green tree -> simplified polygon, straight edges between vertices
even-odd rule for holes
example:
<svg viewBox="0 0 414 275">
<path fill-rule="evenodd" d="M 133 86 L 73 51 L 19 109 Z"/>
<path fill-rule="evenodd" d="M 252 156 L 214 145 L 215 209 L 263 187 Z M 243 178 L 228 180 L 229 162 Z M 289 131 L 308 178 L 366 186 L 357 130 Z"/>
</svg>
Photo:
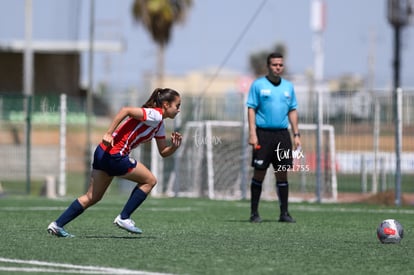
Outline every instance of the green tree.
<svg viewBox="0 0 414 275">
<path fill-rule="evenodd" d="M 192 6 L 193 0 L 134 0 L 132 7 L 132 13 L 134 18 L 137 22 L 142 23 L 145 28 L 150 34 L 155 43 L 158 45 L 157 60 L 157 74 L 159 83 L 159 87 L 163 85 L 163 81 L 165 66 L 165 48 L 170 40 L 172 27 L 177 23 L 183 22 L 189 9 Z"/>
</svg>

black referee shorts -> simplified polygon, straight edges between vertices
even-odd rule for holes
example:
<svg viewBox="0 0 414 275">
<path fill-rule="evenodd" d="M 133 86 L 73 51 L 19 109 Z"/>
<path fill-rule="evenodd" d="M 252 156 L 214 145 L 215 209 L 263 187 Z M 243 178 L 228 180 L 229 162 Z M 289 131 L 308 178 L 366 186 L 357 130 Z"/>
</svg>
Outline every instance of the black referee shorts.
<svg viewBox="0 0 414 275">
<path fill-rule="evenodd" d="M 252 167 L 261 170 L 266 170 L 269 166 L 271 162 L 275 170 L 280 171 L 287 171 L 292 165 L 293 158 L 292 157 L 292 143 L 289 131 L 286 129 L 269 129 L 257 128 L 256 131 L 260 148 L 261 149 L 254 149 L 252 157 Z"/>
</svg>

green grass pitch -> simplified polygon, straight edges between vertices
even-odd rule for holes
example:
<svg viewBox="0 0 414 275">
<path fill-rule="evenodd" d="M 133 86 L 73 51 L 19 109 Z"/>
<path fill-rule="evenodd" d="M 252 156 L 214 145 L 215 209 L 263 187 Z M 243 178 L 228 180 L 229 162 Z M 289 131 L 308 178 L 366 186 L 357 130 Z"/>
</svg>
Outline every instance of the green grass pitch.
<svg viewBox="0 0 414 275">
<path fill-rule="evenodd" d="M 73 198 L 52 200 L 37 197 L 11 196 L 0 197 L 0 274 L 204 274 L 385 274 L 412 274 L 414 267 L 414 207 L 387 207 L 357 204 L 331 204 L 291 203 L 289 209 L 297 224 L 286 224 L 277 222 L 278 210 L 277 202 L 262 201 L 260 207 L 263 222 L 259 224 L 248 223 L 249 201 L 217 201 L 201 199 L 171 198 L 149 198 L 132 217 L 144 232 L 140 235 L 131 235 L 111 224 L 122 207 L 127 197 L 108 195 L 99 203 L 88 210 L 65 228 L 77 237 L 69 239 L 57 238 L 47 234 L 46 227 L 53 220 L 69 205 Z M 401 221 L 406 233 L 400 244 L 381 244 L 376 237 L 376 226 L 387 217 Z"/>
</svg>

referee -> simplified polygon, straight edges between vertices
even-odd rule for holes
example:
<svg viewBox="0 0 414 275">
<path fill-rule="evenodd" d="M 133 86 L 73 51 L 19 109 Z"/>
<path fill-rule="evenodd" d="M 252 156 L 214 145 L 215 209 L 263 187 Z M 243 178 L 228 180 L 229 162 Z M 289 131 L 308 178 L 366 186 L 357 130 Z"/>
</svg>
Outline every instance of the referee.
<svg viewBox="0 0 414 275">
<path fill-rule="evenodd" d="M 292 170 L 292 143 L 288 128 L 290 122 L 293 135 L 294 149 L 300 148 L 301 144 L 298 128 L 298 124 L 297 103 L 293 85 L 291 82 L 281 77 L 284 70 L 284 60 L 282 54 L 278 53 L 271 53 L 267 58 L 267 75 L 257 78 L 252 84 L 250 88 L 247 101 L 249 133 L 249 144 L 253 146 L 252 166 L 254 170 L 253 176 L 251 182 L 251 211 L 250 222 L 254 223 L 258 223 L 262 221 L 259 214 L 258 208 L 262 189 L 262 185 L 268 168 L 271 163 L 273 167 L 276 180 L 276 189 L 279 201 L 280 211 L 279 222 L 283 222 L 294 223 L 295 221 L 290 215 L 288 211 L 288 198 L 289 194 L 288 171 Z"/>
</svg>

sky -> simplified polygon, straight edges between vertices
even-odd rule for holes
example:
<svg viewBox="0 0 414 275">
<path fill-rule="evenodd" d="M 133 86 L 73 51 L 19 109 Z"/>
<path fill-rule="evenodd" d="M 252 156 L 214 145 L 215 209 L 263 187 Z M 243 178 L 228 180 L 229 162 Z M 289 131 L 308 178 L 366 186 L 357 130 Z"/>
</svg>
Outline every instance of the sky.
<svg viewBox="0 0 414 275">
<path fill-rule="evenodd" d="M 190 71 L 220 68 L 220 72 L 228 69 L 244 75 L 249 75 L 248 57 L 253 53 L 264 50 L 269 50 L 277 43 L 284 43 L 287 47 L 286 66 L 290 73 L 302 74 L 314 67 L 314 56 L 312 48 L 314 35 L 310 26 L 310 0 L 194 0 L 194 4 L 190 10 L 185 22 L 174 27 L 171 39 L 166 51 L 166 73 L 177 75 L 184 74 Z M 324 79 L 332 79 L 347 73 L 366 77 L 369 73 L 368 57 L 373 58 L 373 75 L 375 87 L 392 86 L 394 31 L 387 19 L 387 0 L 325 0 L 326 8 L 326 26 L 322 34 L 325 59 L 323 69 Z M 132 0 L 95 0 L 95 36 L 97 40 L 108 39 L 125 41 L 126 50 L 121 53 L 94 54 L 94 82 L 106 81 L 115 86 L 129 87 L 142 85 L 142 74 L 156 72 L 156 45 L 144 28 L 133 20 L 131 13 Z M 33 0 L 33 40 L 53 39 L 60 40 L 88 40 L 90 0 Z M 20 40 L 24 38 L 24 8 L 25 0 L 0 0 L 0 41 Z M 401 74 L 401 86 L 414 87 L 414 23 L 402 29 Z M 85 54 L 82 77 L 86 78 L 86 65 L 87 55 Z"/>
</svg>

